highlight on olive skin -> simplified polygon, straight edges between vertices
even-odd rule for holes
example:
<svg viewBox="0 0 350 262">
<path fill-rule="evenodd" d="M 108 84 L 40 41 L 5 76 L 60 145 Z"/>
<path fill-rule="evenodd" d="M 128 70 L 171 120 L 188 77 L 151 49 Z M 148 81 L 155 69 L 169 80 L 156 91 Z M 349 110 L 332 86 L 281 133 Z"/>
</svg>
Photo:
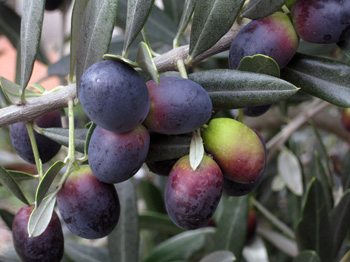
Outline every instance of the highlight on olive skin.
<svg viewBox="0 0 350 262">
<path fill-rule="evenodd" d="M 233 182 L 245 184 L 253 184 L 263 175 L 266 164 L 266 154 L 264 146 L 259 137 L 252 129 L 240 122 L 229 118 L 215 118 L 209 122 L 208 127 L 203 131 L 202 135 L 206 151 L 211 154 L 222 170 L 225 177 Z"/>
<path fill-rule="evenodd" d="M 151 104 L 148 116 L 145 120 L 144 125 L 154 132 L 171 135 L 189 133 L 199 128 L 207 122 L 211 116 L 212 110 L 212 103 L 208 94 L 202 86 L 191 80 L 177 77 L 161 77 L 159 86 L 153 80 L 147 81 L 147 85 L 150 96 Z"/>
<path fill-rule="evenodd" d="M 35 164 L 35 161 L 33 151 L 27 129 L 26 124 L 22 122 L 21 122 L 10 125 L 10 136 L 12 144 L 15 150 L 19 156 L 29 163 Z M 38 149 L 40 158 L 43 164 L 49 161 L 58 153 L 61 148 L 60 144 L 34 131 L 34 134 Z M 43 115 L 35 120 L 35 122 L 39 127 L 43 128 L 58 127 L 62 127 L 60 110 L 56 110 Z"/>
<path fill-rule="evenodd" d="M 292 59 L 296 52 L 299 44 L 299 38 L 288 16 L 280 12 L 277 12 L 267 17 L 251 21 L 240 31 L 234 39 L 230 47 L 229 56 L 229 65 L 231 69 L 237 69 L 240 62 L 245 56 L 250 56 L 258 54 L 262 54 L 273 58 L 278 64 L 281 69 Z"/>
<path fill-rule="evenodd" d="M 130 178 L 139 170 L 146 159 L 150 143 L 150 137 L 147 129 L 144 126 L 140 125 L 131 131 L 124 133 L 117 133 L 109 131 L 97 126 L 93 132 L 89 145 L 89 164 L 93 173 L 100 181 L 111 184 L 122 182 Z"/>
<path fill-rule="evenodd" d="M 73 171 L 65 182 L 62 188 L 57 195 L 57 199 L 58 209 L 68 229 L 77 236 L 88 239 L 96 239 L 104 237 L 111 233 L 116 226 L 119 220 L 120 210 L 120 205 L 118 195 L 115 188 L 112 184 L 107 184 L 100 181 L 93 175 L 89 166 L 85 165 L 76 170 Z"/>
<path fill-rule="evenodd" d="M 178 160 L 172 169 L 168 177 L 165 188 L 165 204 L 168 213 L 173 222 L 179 227 L 183 229 L 197 229 L 208 223 L 213 215 L 221 198 L 223 187 L 223 176 L 220 168 L 213 159 L 205 155 L 201 163 L 197 169 L 194 171 L 190 165 L 188 154 Z"/>
<path fill-rule="evenodd" d="M 31 214 L 35 206 L 23 206 L 16 214 L 13 221 L 12 228 L 13 243 L 16 251 L 22 261 L 27 262 L 58 262 L 62 259 L 64 251 L 64 238 L 60 221 L 55 211 L 53 212 L 52 217 L 46 230 L 40 235 L 36 237 L 29 237 L 28 232 L 28 222 Z"/>
</svg>

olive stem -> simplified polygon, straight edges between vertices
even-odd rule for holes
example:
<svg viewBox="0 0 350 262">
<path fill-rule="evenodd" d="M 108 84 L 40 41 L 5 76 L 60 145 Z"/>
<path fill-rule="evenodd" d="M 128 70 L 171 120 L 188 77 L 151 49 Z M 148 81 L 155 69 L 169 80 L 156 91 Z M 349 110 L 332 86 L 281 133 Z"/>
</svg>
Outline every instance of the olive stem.
<svg viewBox="0 0 350 262">
<path fill-rule="evenodd" d="M 179 59 L 178 61 L 177 59 L 177 67 L 179 72 L 181 76 L 181 77 L 186 79 L 188 78 L 186 69 L 183 59 Z"/>
<path fill-rule="evenodd" d="M 239 122 L 243 123 L 243 109 L 241 108 L 239 108 L 238 113 L 238 120 Z"/>
<path fill-rule="evenodd" d="M 38 173 L 39 177 L 39 179 L 40 181 L 43 177 L 42 163 L 40 159 L 39 153 L 36 141 L 34 132 L 33 125 L 32 123 L 26 123 L 26 126 L 30 140 L 33 152 L 34 158 Z"/>
</svg>

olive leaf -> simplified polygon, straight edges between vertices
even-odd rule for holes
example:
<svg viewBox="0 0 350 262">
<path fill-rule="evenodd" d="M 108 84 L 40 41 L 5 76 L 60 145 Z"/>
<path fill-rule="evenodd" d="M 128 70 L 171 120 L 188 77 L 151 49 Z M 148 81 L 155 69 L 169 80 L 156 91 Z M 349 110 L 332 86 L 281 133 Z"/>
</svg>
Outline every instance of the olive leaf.
<svg viewBox="0 0 350 262">
<path fill-rule="evenodd" d="M 195 171 L 200 164 L 203 158 L 204 154 L 204 147 L 202 138 L 200 132 L 200 130 L 195 130 L 197 131 L 193 131 L 193 133 L 190 145 L 189 154 L 189 158 L 190 164 L 193 170 Z"/>
<path fill-rule="evenodd" d="M 285 3 L 288 0 L 252 0 L 248 2 L 248 3 L 245 7 L 242 12 L 242 16 L 255 20 L 256 19 L 263 18 L 268 16 L 274 13 L 280 9 Z"/>
<path fill-rule="evenodd" d="M 136 62 L 142 70 L 150 75 L 155 83 L 159 86 L 160 81 L 160 77 L 159 76 L 158 71 L 152 58 L 151 52 L 150 52 L 149 48 L 145 42 L 140 42 L 136 58 Z"/>
</svg>

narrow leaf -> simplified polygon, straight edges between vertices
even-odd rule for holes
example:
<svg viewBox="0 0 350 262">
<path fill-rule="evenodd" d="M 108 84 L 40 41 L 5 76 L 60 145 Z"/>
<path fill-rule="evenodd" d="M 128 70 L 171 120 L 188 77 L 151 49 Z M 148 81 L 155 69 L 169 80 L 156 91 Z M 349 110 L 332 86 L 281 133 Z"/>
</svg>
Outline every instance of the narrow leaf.
<svg viewBox="0 0 350 262">
<path fill-rule="evenodd" d="M 3 77 L 0 77 L 0 86 L 7 100 L 14 104 L 20 99 L 21 89 L 22 88 L 18 85 L 7 79 Z M 28 98 L 31 97 L 36 97 L 41 95 L 28 89 L 27 88 L 25 96 Z"/>
<path fill-rule="evenodd" d="M 214 252 L 205 256 L 205 257 L 200 260 L 200 262 L 211 262 L 215 261 L 226 262 L 232 262 L 236 260 L 236 259 L 233 253 L 229 251 L 218 251 Z"/>
<path fill-rule="evenodd" d="M 43 135 L 55 141 L 56 142 L 68 147 L 69 143 L 69 129 L 67 128 L 42 128 L 41 130 Z M 76 151 L 83 153 L 84 153 L 85 141 L 87 135 L 88 129 L 82 128 L 80 128 L 75 129 L 75 147 Z"/>
<path fill-rule="evenodd" d="M 345 191 L 350 188 L 350 149 L 345 155 L 342 162 L 341 180 L 343 188 L 343 191 Z"/>
<path fill-rule="evenodd" d="M 220 250 L 225 250 L 232 251 L 239 261 L 240 260 L 242 251 L 246 240 L 246 233 L 248 217 L 249 203 L 249 194 L 241 197 L 223 197 L 221 201 L 223 201 L 224 205 L 224 209 L 221 218 L 217 223 L 217 232 L 212 235 L 214 243 L 214 246 L 211 251 Z"/>
<path fill-rule="evenodd" d="M 204 154 L 204 150 L 203 141 L 200 132 L 200 130 L 195 130 L 197 131 L 193 131 L 193 133 L 190 145 L 189 156 L 190 164 L 193 170 L 196 170 L 197 168 L 200 164 L 203 158 Z"/>
<path fill-rule="evenodd" d="M 295 195 L 300 196 L 303 194 L 303 188 L 302 173 L 301 169 L 300 164 L 296 156 L 289 150 L 285 148 L 283 149 L 282 149 L 278 157 L 278 172 L 283 179 L 286 185 Z"/>
<path fill-rule="evenodd" d="M 347 233 L 350 226 L 350 189 L 348 189 L 343 195 L 338 205 L 334 208 L 330 214 L 330 218 L 331 226 L 333 234 L 333 238 L 334 248 L 335 254 L 337 254 L 345 238 Z"/>
<path fill-rule="evenodd" d="M 24 204 L 29 205 L 29 203 L 18 184 L 17 183 L 13 178 L 7 171 L 4 167 L 0 166 L 0 183 L 11 193 L 24 203 Z"/>
<path fill-rule="evenodd" d="M 269 16 L 279 10 L 285 4 L 286 0 L 251 0 L 251 2 L 250 0 L 244 9 L 243 8 L 242 16 L 252 19 L 257 19 Z"/>
<path fill-rule="evenodd" d="M 145 24 L 152 9 L 155 0 L 128 0 L 127 11 L 127 17 L 126 24 L 124 45 L 123 50 L 123 54 L 127 53 L 128 50 L 131 44 L 135 39 Z"/>
<path fill-rule="evenodd" d="M 301 217 L 296 229 L 296 238 L 299 250 L 301 251 L 309 249 L 314 250 L 320 255 L 321 261 L 326 262 L 331 261 L 333 257 L 333 242 L 330 222 L 328 216 L 327 209 L 320 182 L 315 178 L 313 178 L 309 186 L 305 196 Z"/>
<path fill-rule="evenodd" d="M 77 56 L 76 79 L 77 83 L 79 84 L 81 76 L 86 69 L 95 63 L 102 60 L 102 56 L 108 51 L 116 17 L 118 0 L 89 0 L 85 10 L 80 32 L 78 44 Z"/>
<path fill-rule="evenodd" d="M 134 187 L 131 180 L 126 181 L 115 185 L 118 193 L 121 207 L 119 221 L 116 227 L 108 237 L 108 248 L 111 261 L 126 262 L 139 262 L 139 240 L 138 221 L 137 210 L 136 197 Z"/>
<path fill-rule="evenodd" d="M 295 241 L 292 240 L 277 232 L 267 229 L 261 228 L 263 227 L 258 227 L 258 232 L 260 236 L 267 240 L 277 248 L 282 251 L 288 255 L 292 257 L 295 257 L 298 253 L 298 249 Z"/>
<path fill-rule="evenodd" d="M 270 261 L 268 257 L 267 249 L 265 245 L 263 240 L 258 236 L 257 236 L 253 239 L 254 240 L 244 247 L 243 252 L 243 257 L 244 257 L 246 261 L 251 261 L 268 262 Z"/>
<path fill-rule="evenodd" d="M 91 122 L 87 125 L 88 129 L 87 133 L 85 137 L 85 141 L 84 144 L 85 144 L 83 153 L 86 155 L 88 155 L 88 150 L 90 142 L 91 137 L 93 133 L 93 132 L 97 125 L 95 123 Z"/>
<path fill-rule="evenodd" d="M 267 75 L 255 73 L 238 71 L 229 69 L 214 69 L 191 74 L 188 77 L 202 86 L 208 93 L 213 103 L 214 108 L 230 109 L 237 108 L 242 108 L 248 106 L 255 106 L 275 103 L 293 96 L 298 90 L 294 85 L 278 78 Z"/>
<path fill-rule="evenodd" d="M 139 225 L 140 229 L 145 229 L 155 231 L 161 233 L 175 235 L 183 232 L 183 230 L 177 227 L 172 221 L 167 214 L 146 211 L 139 215 Z"/>
<path fill-rule="evenodd" d="M 12 226 L 15 215 L 7 210 L 5 209 L 0 209 L 0 217 L 5 223 L 10 230 L 12 230 Z"/>
<path fill-rule="evenodd" d="M 350 88 L 349 84 L 350 80 L 350 66 L 346 64 L 329 59 L 297 53 L 291 61 L 281 72 L 281 78 L 301 88 L 301 90 L 309 94 L 322 99 L 340 107 L 350 107 Z"/>
<path fill-rule="evenodd" d="M 38 175 L 35 175 L 21 171 L 13 170 L 7 170 L 7 171 L 17 183 L 23 181 L 32 179 L 37 178 L 38 178 Z"/>
<path fill-rule="evenodd" d="M 264 74 L 276 77 L 280 77 L 280 70 L 278 65 L 276 61 L 270 57 L 260 54 L 256 54 L 258 55 L 244 57 L 240 62 L 237 70 L 257 73 Z"/>
<path fill-rule="evenodd" d="M 158 71 L 156 67 L 152 58 L 151 52 L 149 48 L 145 42 L 140 42 L 136 58 L 136 62 L 143 71 L 149 74 L 156 84 L 159 85 L 160 81 Z"/>
<path fill-rule="evenodd" d="M 59 172 L 65 165 L 66 164 L 62 161 L 57 161 L 49 168 L 40 182 L 37 188 L 35 199 L 37 209 L 40 205 L 40 204 L 44 198 L 48 191 L 52 183 L 56 176 Z"/>
<path fill-rule="evenodd" d="M 43 18 L 45 2 L 44 0 L 27 0 L 23 2 L 22 14 L 21 27 L 21 89 L 23 94 L 26 87 L 30 79 L 34 65 L 35 60 L 39 49 L 40 43 Z"/>
<path fill-rule="evenodd" d="M 293 259 L 293 262 L 321 262 L 319 255 L 315 251 L 311 250 L 304 250 L 306 251 L 302 251 L 298 256 Z"/>
<path fill-rule="evenodd" d="M 317 151 L 314 154 L 314 158 L 313 160 L 314 164 L 313 171 L 313 175 L 317 178 L 321 185 L 322 191 L 325 199 L 325 203 L 327 208 L 327 213 L 328 211 L 329 213 L 332 208 L 334 203 L 333 196 L 332 188 L 329 183 L 329 179 L 328 178 L 324 167 L 321 159 Z"/>
<path fill-rule="evenodd" d="M 51 219 L 54 208 L 56 201 L 56 194 L 51 194 L 49 195 L 43 199 L 41 204 L 38 208 L 34 208 L 34 209 L 29 219 L 28 226 L 28 233 L 30 237 L 35 237 L 41 235 L 46 229 Z"/>
<path fill-rule="evenodd" d="M 195 12 L 193 18 L 193 22 L 191 30 L 189 53 L 189 58 L 187 62 L 189 63 L 198 55 L 211 48 L 221 37 L 227 33 L 232 26 L 243 5 L 244 0 L 202 0 L 197 2 Z"/>
<path fill-rule="evenodd" d="M 164 10 L 167 15 L 173 20 L 174 24 L 179 24 L 180 19 L 183 13 L 184 8 L 185 9 L 184 4 L 185 6 L 185 0 L 163 0 Z"/>
<path fill-rule="evenodd" d="M 155 162 L 165 160 L 169 160 L 176 159 L 188 154 L 190 145 L 191 137 L 184 135 L 179 135 L 167 136 L 169 135 L 152 134 L 150 141 L 150 146 L 146 161 L 147 162 Z"/>
<path fill-rule="evenodd" d="M 185 232 L 168 239 L 155 247 L 144 261 L 145 262 L 154 262 L 158 261 L 167 262 L 171 262 L 179 260 L 185 260 L 189 258 L 193 253 L 203 248 L 204 244 L 205 235 L 213 233 L 216 230 L 212 228 L 203 228 L 199 229 Z"/>
<path fill-rule="evenodd" d="M 178 47 L 181 38 L 188 25 L 194 11 L 196 3 L 196 0 L 186 0 L 183 7 L 183 11 L 182 14 L 176 35 L 173 41 L 173 45 L 174 47 Z M 173 3 L 178 0 L 169 0 L 166 2 L 171 2 L 173 5 L 177 5 L 177 3 L 175 4 Z"/>
<path fill-rule="evenodd" d="M 83 21 L 84 13 L 89 0 L 83 0 L 79 1 L 74 1 L 74 5 L 72 13 L 71 24 L 71 30 L 70 51 L 70 62 L 69 79 L 72 80 L 74 76 L 77 60 L 78 51 L 79 43 L 80 32 Z"/>
<path fill-rule="evenodd" d="M 83 261 L 86 262 L 106 262 L 110 261 L 108 256 L 108 252 L 106 248 L 84 245 L 74 242 L 70 241 L 66 243 L 64 249 L 66 254 L 72 261 L 77 262 Z"/>
</svg>

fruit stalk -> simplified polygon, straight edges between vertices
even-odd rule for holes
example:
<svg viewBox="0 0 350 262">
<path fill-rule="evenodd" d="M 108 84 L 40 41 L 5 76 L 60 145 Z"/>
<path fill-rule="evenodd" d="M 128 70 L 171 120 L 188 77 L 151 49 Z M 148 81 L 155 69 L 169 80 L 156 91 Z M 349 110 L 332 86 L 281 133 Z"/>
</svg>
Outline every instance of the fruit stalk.
<svg viewBox="0 0 350 262">
<path fill-rule="evenodd" d="M 26 126 L 30 140 L 33 152 L 34 158 L 38 173 L 39 177 L 39 179 L 40 181 L 43 177 L 43 173 L 41 161 L 39 155 L 39 153 L 35 137 L 32 123 L 26 123 Z"/>
</svg>

